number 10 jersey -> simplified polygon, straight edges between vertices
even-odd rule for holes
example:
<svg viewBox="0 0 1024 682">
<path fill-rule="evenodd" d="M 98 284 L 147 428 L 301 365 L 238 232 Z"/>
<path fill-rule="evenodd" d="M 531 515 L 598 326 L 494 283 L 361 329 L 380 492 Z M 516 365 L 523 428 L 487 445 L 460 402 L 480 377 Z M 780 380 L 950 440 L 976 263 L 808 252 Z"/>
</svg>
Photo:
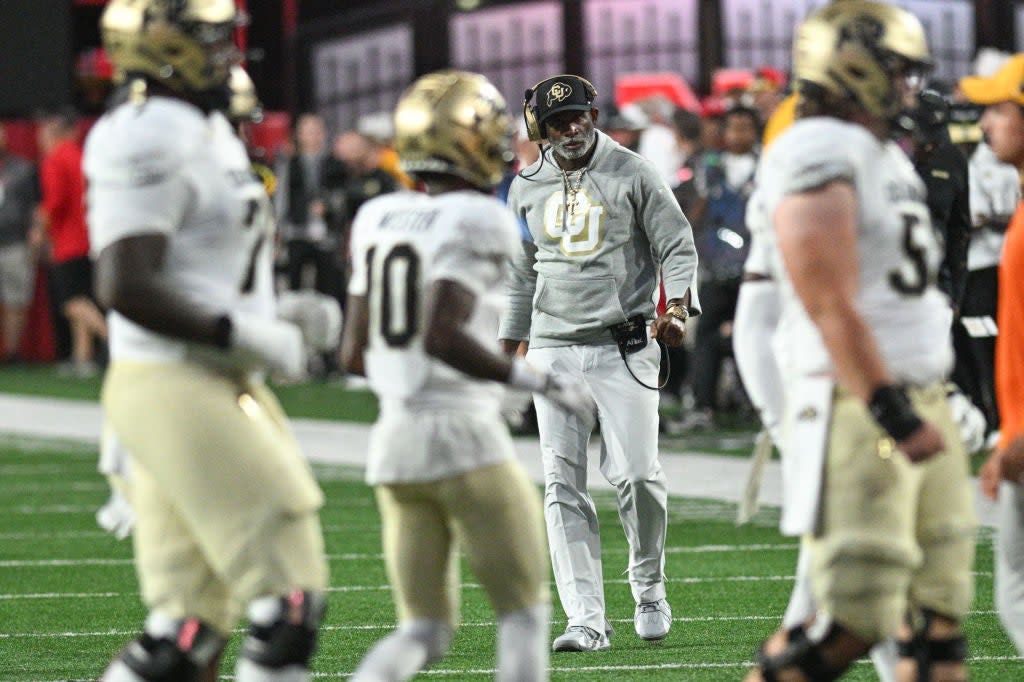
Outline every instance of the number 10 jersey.
<svg viewBox="0 0 1024 682">
<path fill-rule="evenodd" d="M 439 280 L 453 280 L 475 294 L 475 306 L 464 328 L 485 347 L 498 353 L 497 327 L 505 306 L 504 279 L 507 262 L 518 245 L 519 231 L 514 216 L 498 199 L 471 191 L 457 191 L 434 196 L 413 192 L 390 193 L 364 204 L 354 220 L 351 239 L 353 271 L 348 293 L 366 298 L 369 312 L 368 344 L 364 357 L 368 382 L 381 401 L 382 413 L 401 408 L 451 409 L 498 413 L 503 386 L 467 376 L 427 354 L 423 346 L 427 300 L 432 285 Z"/>
<path fill-rule="evenodd" d="M 860 126 L 829 118 L 811 118 L 798 121 L 767 150 L 759 169 L 759 201 L 751 204 L 751 211 L 763 210 L 763 216 L 748 216 L 748 221 L 773 225 L 776 208 L 786 195 L 812 191 L 838 179 L 850 182 L 856 193 L 858 214 L 857 237 L 859 280 L 856 305 L 875 337 L 887 367 L 897 381 L 921 386 L 946 378 L 952 364 L 951 311 L 948 299 L 934 286 L 941 252 L 925 201 L 925 188 L 905 153 L 892 141 L 881 141 Z M 787 227 L 776 225 L 763 235 L 773 243 L 774 271 L 780 282 L 783 308 L 774 343 L 782 375 L 794 373 L 804 375 L 833 371 L 822 337 L 793 290 L 775 243 L 776 231 Z"/>
</svg>

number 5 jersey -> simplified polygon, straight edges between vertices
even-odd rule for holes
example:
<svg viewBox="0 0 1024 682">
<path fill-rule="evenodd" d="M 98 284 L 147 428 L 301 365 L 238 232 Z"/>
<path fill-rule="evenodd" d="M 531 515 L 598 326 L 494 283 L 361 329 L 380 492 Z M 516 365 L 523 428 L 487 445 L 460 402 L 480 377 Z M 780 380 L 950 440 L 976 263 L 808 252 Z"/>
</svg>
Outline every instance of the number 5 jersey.
<svg viewBox="0 0 1024 682">
<path fill-rule="evenodd" d="M 762 216 L 748 215 L 748 222 L 767 224 L 764 237 L 773 244 L 773 268 L 781 286 L 783 309 L 773 344 L 783 376 L 830 373 L 833 368 L 820 334 L 795 293 L 776 247 L 776 231 L 786 226 L 773 225 L 775 210 L 786 195 L 811 191 L 837 179 L 851 182 L 857 196 L 859 285 L 855 302 L 875 337 L 887 366 L 897 381 L 922 386 L 946 377 L 953 361 L 950 335 L 951 311 L 947 297 L 934 286 L 941 253 L 925 201 L 925 188 L 905 153 L 892 141 L 882 141 L 861 127 L 830 118 L 811 118 L 798 121 L 767 150 L 758 172 L 758 201 L 751 203 L 751 211 L 762 211 Z"/>
</svg>

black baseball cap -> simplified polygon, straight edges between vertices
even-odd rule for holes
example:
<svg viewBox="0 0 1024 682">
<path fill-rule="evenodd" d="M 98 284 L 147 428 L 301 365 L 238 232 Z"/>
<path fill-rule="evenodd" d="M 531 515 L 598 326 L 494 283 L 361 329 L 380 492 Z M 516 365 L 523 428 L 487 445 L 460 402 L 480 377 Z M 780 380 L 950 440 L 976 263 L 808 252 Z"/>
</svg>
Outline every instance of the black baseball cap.
<svg viewBox="0 0 1024 682">
<path fill-rule="evenodd" d="M 535 89 L 537 122 L 541 124 L 548 118 L 554 114 L 567 110 L 588 111 L 593 107 L 594 92 L 593 87 L 580 77 L 572 75 L 560 75 L 543 80 Z"/>
</svg>

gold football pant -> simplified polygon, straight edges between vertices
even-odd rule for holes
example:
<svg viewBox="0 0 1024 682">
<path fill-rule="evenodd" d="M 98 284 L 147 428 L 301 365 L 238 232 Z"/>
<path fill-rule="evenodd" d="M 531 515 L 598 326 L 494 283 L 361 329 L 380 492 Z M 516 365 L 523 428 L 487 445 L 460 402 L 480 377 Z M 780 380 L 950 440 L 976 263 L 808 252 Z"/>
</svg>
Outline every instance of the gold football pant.
<svg viewBox="0 0 1024 682">
<path fill-rule="evenodd" d="M 460 544 L 473 572 L 483 586 L 498 615 L 549 601 L 547 560 L 540 497 L 518 463 L 512 460 L 434 482 L 380 485 L 375 488 L 382 521 L 384 555 L 399 622 L 415 619 L 431 619 L 457 627 L 459 606 L 459 570 L 456 546 Z"/>
<path fill-rule="evenodd" d="M 323 498 L 275 397 L 263 384 L 226 376 L 190 363 L 139 363 L 118 361 L 109 368 L 101 395 L 107 419 L 130 454 L 132 469 L 127 493 L 138 517 L 134 535 L 135 561 L 143 598 L 148 608 L 174 618 L 197 617 L 228 635 L 246 604 L 255 597 L 284 594 L 293 589 L 324 591 L 328 575 L 318 514 Z"/>
<path fill-rule="evenodd" d="M 909 391 L 917 413 L 941 430 L 947 449 L 924 463 L 914 464 L 892 446 L 861 400 L 838 390 L 833 402 L 819 532 L 809 539 L 812 585 L 818 605 L 840 623 L 867 640 L 876 641 L 894 636 L 908 608 L 927 608 L 954 620 L 962 620 L 972 603 L 975 517 L 966 456 L 958 429 L 951 417 L 942 384 Z"/>
</svg>

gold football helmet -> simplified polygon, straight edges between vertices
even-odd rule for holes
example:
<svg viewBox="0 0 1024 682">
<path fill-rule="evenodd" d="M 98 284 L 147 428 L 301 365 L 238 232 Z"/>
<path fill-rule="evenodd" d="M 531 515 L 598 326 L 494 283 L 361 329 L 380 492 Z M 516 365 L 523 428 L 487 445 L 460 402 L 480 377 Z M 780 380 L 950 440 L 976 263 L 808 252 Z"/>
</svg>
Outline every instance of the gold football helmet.
<svg viewBox="0 0 1024 682">
<path fill-rule="evenodd" d="M 401 97 L 395 110 L 395 145 L 403 170 L 412 175 L 419 173 L 440 173 L 458 176 L 481 188 L 490 189 L 499 183 L 507 166 L 514 158 L 512 147 L 514 129 L 505 100 L 494 86 L 482 75 L 461 71 L 450 70 L 432 73 L 418 79 Z"/>
<path fill-rule="evenodd" d="M 798 90 L 817 86 L 833 96 L 850 100 L 872 115 L 890 119 L 904 111 L 903 85 L 915 87 L 914 78 L 921 79 L 932 63 L 923 26 L 914 15 L 903 9 L 881 2 L 870 0 L 844 0 L 826 6 L 812 13 L 799 27 L 794 41 L 793 68 Z"/>
<path fill-rule="evenodd" d="M 242 22 L 233 0 L 111 0 L 103 13 L 100 24 L 105 48 L 121 79 L 133 75 L 144 75 L 178 93 L 201 93 L 225 86 L 228 82 L 231 67 L 239 61 L 241 55 L 233 42 L 233 31 Z"/>
</svg>

